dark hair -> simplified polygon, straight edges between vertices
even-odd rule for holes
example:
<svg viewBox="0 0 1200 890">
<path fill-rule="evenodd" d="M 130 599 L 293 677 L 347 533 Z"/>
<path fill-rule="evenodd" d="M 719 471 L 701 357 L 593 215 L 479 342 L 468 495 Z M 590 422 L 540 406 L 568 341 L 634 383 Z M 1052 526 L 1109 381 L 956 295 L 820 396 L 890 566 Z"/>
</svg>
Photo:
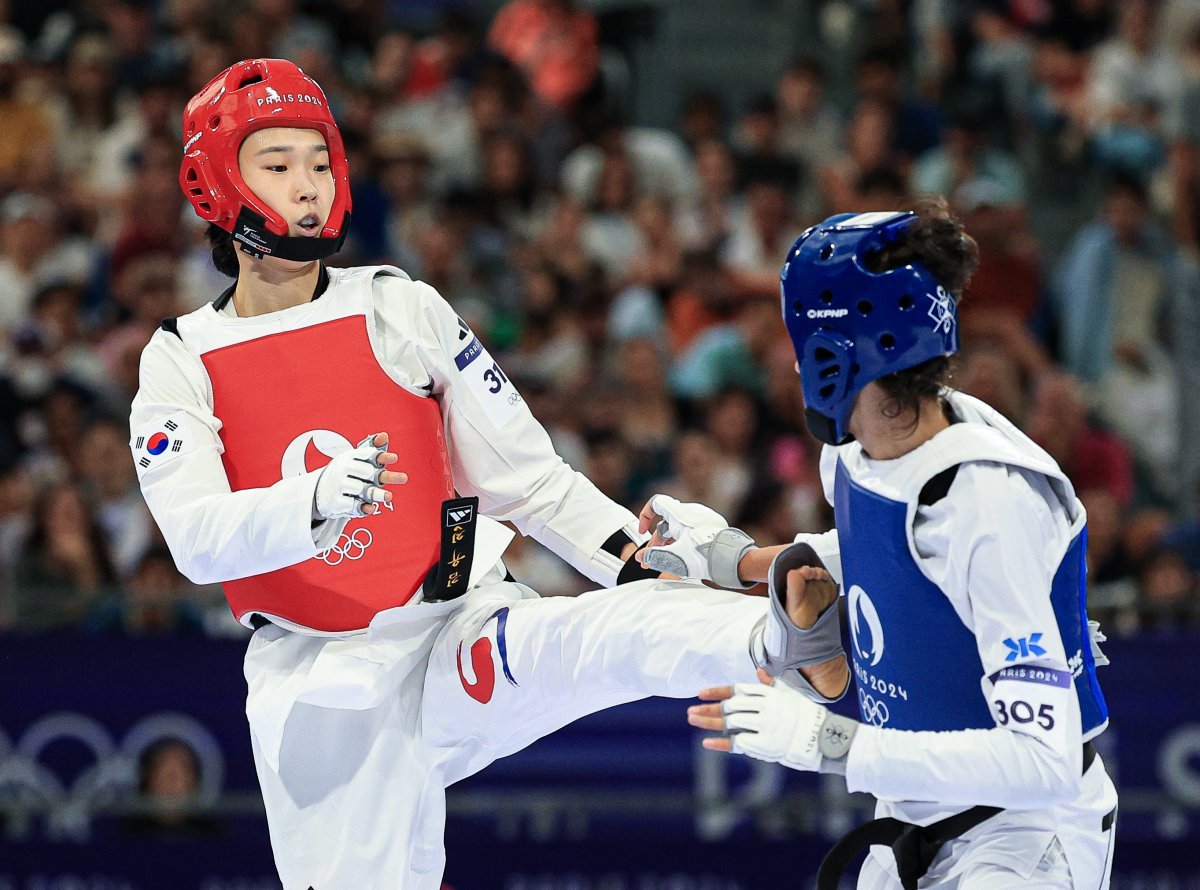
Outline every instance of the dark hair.
<svg viewBox="0 0 1200 890">
<path fill-rule="evenodd" d="M 159 739 L 149 745 L 140 753 L 138 763 L 138 789 L 141 796 L 150 794 L 152 774 L 166 754 L 173 750 L 182 750 L 186 756 L 198 787 L 201 776 L 201 762 L 197 753 L 189 743 L 181 738 L 172 736 Z"/>
<path fill-rule="evenodd" d="M 795 58 L 787 69 L 787 73 L 794 75 L 807 75 L 823 84 L 828 81 L 828 68 L 824 62 L 816 56 L 806 55 Z"/>
<path fill-rule="evenodd" d="M 896 73 L 900 73 L 903 67 L 902 55 L 898 48 L 890 44 L 876 44 L 870 46 L 859 55 L 856 67 L 860 69 L 871 66 L 880 65 L 884 66 Z"/>
<path fill-rule="evenodd" d="M 1149 200 L 1149 190 L 1144 180 L 1136 174 L 1122 169 L 1117 169 L 1109 177 L 1105 187 L 1106 198 L 1122 194 L 1133 199 L 1142 207 L 1147 207 Z"/>
<path fill-rule="evenodd" d="M 209 222 L 205 235 L 211 247 L 212 261 L 217 270 L 228 277 L 237 279 L 239 273 L 239 265 L 231 233 L 227 232 L 214 224 Z"/>
<path fill-rule="evenodd" d="M 952 213 L 946 200 L 938 195 L 920 198 L 912 209 L 917 216 L 903 237 L 883 250 L 866 257 L 866 265 L 873 271 L 884 271 L 913 263 L 924 265 L 959 305 L 964 288 L 979 264 L 979 248 Z M 888 398 L 884 411 L 892 419 L 912 413 L 912 428 L 919 422 L 922 402 L 939 396 L 951 377 L 952 365 L 950 357 L 941 356 L 902 371 L 879 378 L 877 382 Z"/>
</svg>

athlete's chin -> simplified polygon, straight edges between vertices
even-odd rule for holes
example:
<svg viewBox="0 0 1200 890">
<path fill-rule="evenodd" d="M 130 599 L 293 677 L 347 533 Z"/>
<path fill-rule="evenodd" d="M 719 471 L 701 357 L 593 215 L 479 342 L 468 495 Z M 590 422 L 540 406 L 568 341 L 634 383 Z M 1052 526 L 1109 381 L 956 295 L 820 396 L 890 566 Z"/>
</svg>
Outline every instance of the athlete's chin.
<svg viewBox="0 0 1200 890">
<path fill-rule="evenodd" d="M 312 266 L 315 261 L 307 261 L 289 260 L 276 257 L 264 257 L 262 261 L 274 270 L 282 272 L 300 272 Z"/>
</svg>

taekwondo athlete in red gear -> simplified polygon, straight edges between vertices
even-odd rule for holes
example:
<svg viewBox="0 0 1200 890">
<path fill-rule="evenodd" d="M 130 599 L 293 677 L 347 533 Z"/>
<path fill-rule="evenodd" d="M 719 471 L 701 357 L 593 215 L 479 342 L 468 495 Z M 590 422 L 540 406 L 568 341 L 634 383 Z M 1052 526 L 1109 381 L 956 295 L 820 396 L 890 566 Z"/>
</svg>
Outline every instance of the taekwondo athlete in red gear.
<svg viewBox="0 0 1200 890">
<path fill-rule="evenodd" d="M 499 365 L 438 293 L 392 266 L 328 269 L 320 263 L 341 245 L 352 211 L 344 147 L 320 86 L 287 60 L 256 59 L 238 63 L 215 78 L 186 105 L 180 186 L 209 229 L 218 266 L 237 281 L 212 304 L 163 324 L 143 353 L 131 444 L 142 491 L 181 571 L 196 583 L 222 583 L 236 618 L 255 630 L 246 653 L 247 717 L 278 870 L 286 890 L 435 890 L 441 885 L 446 787 L 587 713 L 650 695 L 689 696 L 701 685 L 755 677 L 751 640 L 771 624 L 763 600 L 648 573 L 628 557 L 641 539 L 636 518 L 563 462 Z M 631 577 L 645 579 L 579 596 L 545 599 L 508 577 L 500 557 L 512 535 L 500 522 L 512 522 L 604 588 Z M 476 536 L 470 549 L 459 532 L 473 518 Z M 465 594 L 445 599 L 437 587 L 445 580 Z"/>
<path fill-rule="evenodd" d="M 1108 886 L 1115 829 L 1117 795 L 1091 740 L 1106 729 L 1108 717 L 1095 667 L 1107 663 L 1092 640 L 1104 639 L 1086 617 L 1084 565 L 1087 517 L 1068 480 L 1051 457 L 987 404 L 946 387 L 948 357 L 958 351 L 957 303 L 977 260 L 977 249 L 940 200 L 925 201 L 915 213 L 841 214 L 812 227 L 791 247 L 782 274 L 783 316 L 795 345 L 810 431 L 825 443 L 820 470 L 837 529 L 822 535 L 798 534 L 793 545 L 747 550 L 738 565 L 743 580 L 769 580 L 773 609 L 800 572 L 827 572 L 846 596 L 860 721 L 837 716 L 793 683 L 742 683 L 701 693 L 717 703 L 690 708 L 690 723 L 726 734 L 704 744 L 805 770 L 841 773 L 850 789 L 878 797 L 877 819 L 851 833 L 827 856 L 817 887 L 832 888 L 856 851 L 871 850 L 857 880 L 860 890 L 1047 888 L 1089 890 Z M 643 553 L 647 564 L 696 577 L 707 576 L 706 542 L 725 531 L 697 506 L 655 496 L 643 512 L 646 522 L 665 522 L 671 530 Z M 829 621 L 836 634 L 835 605 L 815 622 Z"/>
</svg>

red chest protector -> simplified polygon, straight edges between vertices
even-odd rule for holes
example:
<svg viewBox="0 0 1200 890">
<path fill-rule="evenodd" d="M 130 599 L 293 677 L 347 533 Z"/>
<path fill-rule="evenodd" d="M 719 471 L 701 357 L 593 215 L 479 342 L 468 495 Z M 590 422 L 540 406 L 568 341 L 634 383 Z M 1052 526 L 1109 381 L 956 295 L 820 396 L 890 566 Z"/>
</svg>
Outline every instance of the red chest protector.
<svg viewBox="0 0 1200 890">
<path fill-rule="evenodd" d="M 315 471 L 374 432 L 387 431 L 390 449 L 401 457 L 395 468 L 407 473 L 410 481 L 393 489 L 393 509 L 350 521 L 334 546 L 301 564 L 223 584 L 230 607 L 240 622 L 254 612 L 277 617 L 315 630 L 337 632 L 364 629 L 378 612 L 407 603 L 439 556 L 439 505 L 455 494 L 438 402 L 414 395 L 395 383 L 378 365 L 367 334 L 366 317 L 360 312 L 221 346 L 200 354 L 212 383 L 214 414 L 222 421 L 223 461 L 233 491 L 269 486 L 284 477 Z"/>
</svg>

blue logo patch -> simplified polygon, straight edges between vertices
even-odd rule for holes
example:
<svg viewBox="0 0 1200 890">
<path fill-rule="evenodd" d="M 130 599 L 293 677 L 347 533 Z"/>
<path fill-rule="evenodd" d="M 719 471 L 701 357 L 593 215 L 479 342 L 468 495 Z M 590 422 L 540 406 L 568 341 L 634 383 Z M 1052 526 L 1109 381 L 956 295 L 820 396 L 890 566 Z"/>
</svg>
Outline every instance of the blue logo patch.
<svg viewBox="0 0 1200 890">
<path fill-rule="evenodd" d="M 1043 634 L 1038 631 L 1029 636 L 1016 639 L 1006 638 L 1003 642 L 1010 650 L 1005 660 L 1009 662 L 1016 661 L 1018 657 L 1042 656 L 1046 654 L 1046 650 L 1038 644 Z"/>
<path fill-rule="evenodd" d="M 476 336 L 455 358 L 455 362 L 458 370 L 462 371 L 478 357 L 483 351 L 483 347 Z"/>
</svg>

